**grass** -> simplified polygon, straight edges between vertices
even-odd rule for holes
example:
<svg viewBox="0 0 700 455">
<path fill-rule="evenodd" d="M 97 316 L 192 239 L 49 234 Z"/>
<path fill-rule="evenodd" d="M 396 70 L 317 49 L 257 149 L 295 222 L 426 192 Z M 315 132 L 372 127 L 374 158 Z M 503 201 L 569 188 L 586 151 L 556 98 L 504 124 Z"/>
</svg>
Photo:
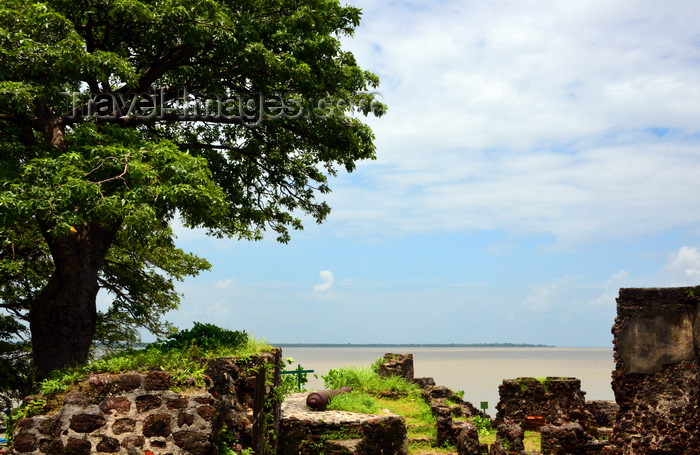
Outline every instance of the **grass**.
<svg viewBox="0 0 700 455">
<path fill-rule="evenodd" d="M 205 363 L 201 359 L 220 357 L 239 357 L 244 358 L 272 348 L 265 341 L 249 338 L 244 343 L 235 347 L 222 346 L 206 349 L 193 345 L 186 348 L 163 350 L 156 346 L 151 346 L 145 349 L 137 350 L 129 350 L 103 357 L 81 367 L 70 368 L 53 372 L 50 377 L 42 381 L 39 385 L 39 393 L 43 395 L 50 395 L 64 392 L 73 385 L 83 380 L 91 373 L 121 373 L 129 371 L 146 371 L 158 369 L 171 373 L 173 386 L 177 389 L 188 383 L 196 387 L 203 386 L 204 380 Z"/>
<path fill-rule="evenodd" d="M 332 389 L 337 389 L 345 386 L 353 388 L 353 392 L 334 396 L 329 403 L 329 409 L 347 410 L 352 412 L 377 413 L 382 409 L 387 409 L 393 413 L 404 417 L 409 441 L 409 455 L 416 455 L 420 454 L 431 455 L 455 453 L 455 447 L 435 447 L 436 433 L 436 419 L 429 406 L 422 397 L 418 387 L 398 377 L 380 378 L 373 368 L 344 367 L 336 370 L 332 370 L 323 378 L 325 387 Z M 470 418 L 478 428 L 480 443 L 492 445 L 496 439 L 496 430 L 490 427 L 490 421 L 474 417 Z M 524 435 L 525 451 L 541 451 L 540 432 L 526 431 Z"/>
<path fill-rule="evenodd" d="M 372 368 L 366 367 L 342 367 L 342 368 L 330 370 L 326 375 L 321 377 L 324 381 L 324 386 L 329 389 L 338 389 L 342 387 L 349 387 L 354 391 L 365 392 L 369 394 L 377 396 L 383 393 L 392 393 L 405 394 L 419 389 L 416 385 L 408 382 L 403 378 L 395 376 L 384 378 L 380 377 Z"/>
<path fill-rule="evenodd" d="M 380 412 L 380 408 L 375 398 L 364 392 L 354 392 L 350 393 L 345 393 L 334 396 L 329 402 L 328 409 L 335 410 L 342 410 L 352 412 L 367 414 L 376 414 Z"/>
</svg>

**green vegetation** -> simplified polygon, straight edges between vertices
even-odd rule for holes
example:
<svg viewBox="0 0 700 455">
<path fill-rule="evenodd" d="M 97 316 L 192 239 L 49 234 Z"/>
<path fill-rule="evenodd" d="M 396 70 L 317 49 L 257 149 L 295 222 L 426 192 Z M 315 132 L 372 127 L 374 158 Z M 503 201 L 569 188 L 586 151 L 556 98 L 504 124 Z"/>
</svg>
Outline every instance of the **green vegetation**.
<svg viewBox="0 0 700 455">
<path fill-rule="evenodd" d="M 303 228 L 303 218 L 322 223 L 331 210 L 324 196 L 331 191 L 329 178 L 355 169 L 358 161 L 375 158 L 374 135 L 361 116 L 382 116 L 386 108 L 377 98 L 378 76 L 359 67 L 353 54 L 343 49 L 342 39 L 352 36 L 361 19 L 361 9 L 333 0 L 238 1 L 230 0 L 2 0 L 0 8 L 0 307 L 30 331 L 34 365 L 43 379 L 53 370 L 86 363 L 93 343 L 128 345 L 138 341 L 142 330 L 164 337 L 169 327 L 163 316 L 180 304 L 174 282 L 208 269 L 208 261 L 175 246 L 172 224 L 177 218 L 185 228 L 198 228 L 217 238 L 259 240 L 270 230 L 280 242 L 289 242 L 292 231 Z M 110 297 L 108 308 L 98 313 L 95 298 L 101 290 Z"/>
<path fill-rule="evenodd" d="M 283 374 L 281 378 L 280 395 L 283 396 L 291 393 L 307 391 L 303 386 L 308 382 L 308 373 L 299 372 L 294 374 Z M 289 357 L 285 359 L 285 363 L 290 367 L 294 362 L 294 358 Z M 299 364 L 297 368 L 289 371 L 296 371 L 299 369 L 304 370 Z M 314 374 L 314 378 L 318 376 Z"/>
<path fill-rule="evenodd" d="M 330 371 L 323 378 L 325 388 L 336 389 L 345 386 L 352 387 L 352 392 L 331 397 L 328 409 L 333 409 L 366 413 L 377 413 L 384 409 L 404 417 L 407 428 L 407 436 L 409 440 L 409 454 L 421 455 L 454 453 L 455 447 L 435 447 L 436 433 L 436 419 L 417 386 L 398 377 L 382 378 L 376 373 L 377 366 L 384 360 L 381 358 L 369 368 L 357 367 L 345 367 Z M 468 418 L 478 428 L 480 443 L 493 444 L 496 439 L 496 430 L 491 425 L 491 420 L 480 416 L 474 416 Z M 540 432 L 526 431 L 524 439 L 525 450 L 536 451 L 541 450 Z M 462 397 L 463 392 L 456 395 Z"/>
<path fill-rule="evenodd" d="M 383 392 L 389 392 L 401 394 L 409 393 L 418 389 L 416 385 L 408 382 L 402 378 L 396 376 L 385 378 L 380 377 L 377 372 L 371 368 L 365 367 L 345 367 L 337 369 L 331 370 L 325 375 L 321 377 L 324 381 L 324 386 L 329 389 L 338 389 L 342 387 L 349 387 L 356 392 L 364 392 L 375 395 L 379 395 Z"/>
<path fill-rule="evenodd" d="M 436 419 L 425 400 L 421 396 L 418 387 L 402 378 L 396 376 L 385 378 L 380 377 L 376 371 L 376 366 L 384 359 L 380 359 L 371 367 L 345 367 L 329 371 L 327 375 L 323 376 L 324 386 L 329 389 L 336 389 L 347 386 L 351 388 L 352 392 L 337 395 L 331 398 L 328 409 L 332 409 L 368 413 L 378 413 L 383 409 L 387 409 L 393 413 L 404 416 L 407 427 L 408 437 L 414 439 L 422 439 L 421 443 L 411 443 L 411 453 L 428 453 L 423 450 L 431 447 L 431 440 L 435 441 L 436 431 Z"/>
<path fill-rule="evenodd" d="M 271 348 L 267 343 L 250 337 L 244 332 L 232 331 L 209 324 L 195 323 L 192 329 L 169 335 L 166 339 L 157 341 L 141 350 L 132 349 L 108 355 L 83 366 L 54 371 L 51 375 L 39 384 L 39 394 L 50 395 L 62 392 L 82 380 L 90 373 L 120 373 L 130 371 L 148 371 L 156 368 L 169 372 L 172 376 L 172 382 L 175 389 L 187 386 L 199 387 L 203 385 L 205 365 L 202 359 L 218 357 L 246 357 Z"/>
<path fill-rule="evenodd" d="M 365 392 L 353 392 L 349 393 L 342 393 L 332 397 L 329 404 L 328 409 L 341 410 L 360 413 L 371 414 L 376 414 L 380 412 L 380 408 L 377 399 L 373 396 Z"/>
<path fill-rule="evenodd" d="M 472 422 L 476 427 L 480 436 L 486 436 L 490 434 L 494 431 L 491 424 L 491 420 L 487 418 L 480 416 L 473 416 L 471 419 Z"/>
<path fill-rule="evenodd" d="M 187 349 L 193 346 L 209 351 L 223 349 L 231 349 L 236 350 L 248 342 L 248 337 L 246 332 L 233 331 L 221 328 L 211 324 L 195 322 L 193 328 L 170 334 L 166 339 L 155 343 L 152 345 L 164 352 L 175 349 Z"/>
<path fill-rule="evenodd" d="M 345 344 L 331 343 L 272 343 L 276 346 L 281 347 L 329 347 L 338 348 L 347 347 L 351 348 L 362 347 L 401 348 L 429 347 L 446 348 L 484 348 L 497 347 L 501 348 L 505 347 L 510 348 L 529 347 L 556 347 L 553 345 L 517 343 L 450 343 L 446 344 L 434 343 L 408 343 L 386 344 L 366 343 L 368 344 L 353 344 L 349 343 Z"/>
</svg>

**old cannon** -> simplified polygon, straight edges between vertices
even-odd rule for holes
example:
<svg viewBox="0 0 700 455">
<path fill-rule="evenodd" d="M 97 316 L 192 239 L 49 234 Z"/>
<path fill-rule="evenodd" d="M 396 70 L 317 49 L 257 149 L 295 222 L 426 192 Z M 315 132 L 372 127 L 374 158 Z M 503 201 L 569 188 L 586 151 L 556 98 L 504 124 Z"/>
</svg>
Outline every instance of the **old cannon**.
<svg viewBox="0 0 700 455">
<path fill-rule="evenodd" d="M 325 410 L 331 398 L 332 397 L 339 394 L 351 392 L 351 389 L 348 387 L 343 387 L 336 390 L 324 390 L 311 393 L 307 396 L 306 403 L 307 406 L 315 410 L 321 411 Z"/>
</svg>

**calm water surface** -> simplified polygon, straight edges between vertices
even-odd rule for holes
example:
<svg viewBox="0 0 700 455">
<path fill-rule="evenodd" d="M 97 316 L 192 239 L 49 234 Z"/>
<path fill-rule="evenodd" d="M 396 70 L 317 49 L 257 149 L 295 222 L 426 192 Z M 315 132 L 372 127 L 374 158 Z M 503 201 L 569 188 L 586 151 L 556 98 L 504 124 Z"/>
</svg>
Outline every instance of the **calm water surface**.
<svg viewBox="0 0 700 455">
<path fill-rule="evenodd" d="M 503 380 L 526 376 L 535 377 L 575 377 L 580 379 L 587 400 L 615 400 L 611 387 L 611 374 L 614 367 L 612 348 L 386 348 L 366 348 L 348 347 L 328 348 L 312 347 L 294 348 L 283 348 L 283 357 L 294 357 L 294 364 L 288 369 L 294 369 L 299 363 L 305 369 L 313 369 L 318 378 L 309 377 L 308 390 L 323 389 L 322 377 L 331 369 L 343 366 L 369 366 L 378 358 L 389 352 L 414 354 L 415 377 L 434 377 L 436 384 L 455 390 L 465 390 L 465 399 L 478 407 L 483 400 L 488 402 L 490 415 L 495 418 L 495 406 L 499 400 L 498 387 Z"/>
</svg>

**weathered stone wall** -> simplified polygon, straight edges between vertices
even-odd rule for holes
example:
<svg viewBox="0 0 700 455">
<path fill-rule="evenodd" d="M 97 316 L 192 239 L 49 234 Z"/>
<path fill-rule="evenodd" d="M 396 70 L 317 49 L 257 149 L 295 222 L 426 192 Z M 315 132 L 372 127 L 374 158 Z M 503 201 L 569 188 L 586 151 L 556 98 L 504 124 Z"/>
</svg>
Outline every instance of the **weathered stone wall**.
<svg viewBox="0 0 700 455">
<path fill-rule="evenodd" d="M 222 435 L 228 446 L 236 452 L 249 447 L 257 454 L 275 454 L 279 422 L 279 403 L 274 394 L 274 386 L 278 385 L 281 362 L 281 350 L 276 350 L 246 359 L 214 359 L 207 364 L 208 388 L 177 392 L 171 391 L 171 376 L 162 370 L 146 373 L 106 374 L 92 375 L 79 391 L 72 392 L 65 396 L 62 407 L 52 414 L 22 419 L 16 423 L 13 438 L 13 454 L 67 454 L 114 453 L 197 454 L 201 455 L 217 453 L 217 443 Z"/>
<path fill-rule="evenodd" d="M 700 287 L 682 288 L 621 289 L 617 301 L 617 316 L 613 329 L 616 367 L 613 376 L 613 389 L 617 402 L 620 407 L 613 429 L 612 440 L 623 454 L 700 454 L 700 414 L 698 406 L 700 384 L 698 380 L 698 354 L 700 347 Z"/>
<path fill-rule="evenodd" d="M 379 366 L 378 374 L 382 377 L 398 376 L 403 378 L 410 382 L 414 382 L 414 369 L 413 354 L 400 354 L 386 353 L 383 358 L 383 362 Z"/>
<path fill-rule="evenodd" d="M 586 431 L 593 435 L 597 434 L 593 416 L 585 408 L 585 392 L 581 391 L 581 384 L 578 378 L 559 378 L 549 377 L 541 381 L 535 378 L 506 379 L 499 387 L 499 402 L 496 407 L 498 413 L 494 424 L 499 425 L 504 422 L 511 421 L 519 423 L 526 429 L 537 429 L 546 424 L 560 424 L 564 422 L 579 422 Z"/>
</svg>

